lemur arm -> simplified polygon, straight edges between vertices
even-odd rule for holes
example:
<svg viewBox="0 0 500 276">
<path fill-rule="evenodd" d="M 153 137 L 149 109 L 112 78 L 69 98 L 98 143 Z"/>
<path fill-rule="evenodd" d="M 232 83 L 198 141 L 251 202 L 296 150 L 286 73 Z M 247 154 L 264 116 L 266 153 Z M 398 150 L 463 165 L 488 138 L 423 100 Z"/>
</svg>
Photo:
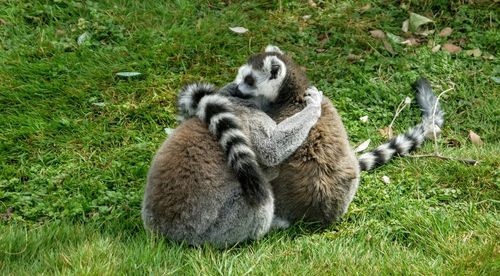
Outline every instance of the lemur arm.
<svg viewBox="0 0 500 276">
<path fill-rule="evenodd" d="M 314 126 L 321 115 L 321 109 L 322 93 L 314 87 L 310 87 L 307 91 L 308 95 L 306 98 L 307 106 L 301 111 L 277 124 L 270 117 L 263 113 L 256 114 L 250 119 L 250 137 L 255 151 L 259 158 L 259 162 L 266 166 L 276 166 L 293 154 L 303 143 L 307 137 L 311 128 Z"/>
</svg>

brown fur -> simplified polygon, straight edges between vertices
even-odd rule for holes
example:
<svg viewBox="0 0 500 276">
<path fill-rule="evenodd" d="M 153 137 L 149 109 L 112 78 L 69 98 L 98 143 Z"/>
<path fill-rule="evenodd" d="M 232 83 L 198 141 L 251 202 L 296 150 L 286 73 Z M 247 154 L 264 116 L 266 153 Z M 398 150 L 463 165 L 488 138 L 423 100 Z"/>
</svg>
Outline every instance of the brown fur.
<svg viewBox="0 0 500 276">
<path fill-rule="evenodd" d="M 359 177 L 359 168 L 357 160 L 349 144 L 346 132 L 339 115 L 329 100 L 325 98 L 322 104 L 322 115 L 304 143 L 290 158 L 279 167 L 280 173 L 278 177 L 271 182 L 275 197 L 275 216 L 292 221 L 300 219 L 327 224 L 336 220 L 345 213 L 355 191 Z M 280 120 L 301 109 L 301 104 L 287 106 L 275 119 Z"/>
<path fill-rule="evenodd" d="M 286 219 L 292 222 L 301 219 L 308 221 L 328 224 L 336 220 L 347 211 L 348 206 L 358 187 L 360 170 L 358 161 L 348 142 L 348 137 L 340 117 L 330 100 L 324 98 L 322 105 L 322 115 L 304 143 L 290 158 L 279 166 L 280 175 L 271 182 L 275 198 L 275 216 Z M 265 55 L 274 54 L 284 61 L 287 67 L 287 77 L 281 88 L 277 103 L 271 109 L 270 116 L 278 122 L 301 110 L 304 105 L 303 100 L 305 91 L 308 86 L 308 80 L 305 74 L 288 56 L 274 53 L 266 53 Z"/>
</svg>

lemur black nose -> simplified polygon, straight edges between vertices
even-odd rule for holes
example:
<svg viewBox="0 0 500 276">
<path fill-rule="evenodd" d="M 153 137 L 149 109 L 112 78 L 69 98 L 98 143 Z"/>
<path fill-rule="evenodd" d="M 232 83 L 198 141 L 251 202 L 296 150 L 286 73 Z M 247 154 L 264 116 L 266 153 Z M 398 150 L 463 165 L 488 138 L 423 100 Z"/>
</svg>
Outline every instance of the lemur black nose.
<svg viewBox="0 0 500 276">
<path fill-rule="evenodd" d="M 244 79 L 244 83 L 245 83 L 250 86 L 253 86 L 255 83 L 255 78 L 251 75 L 247 75 Z"/>
</svg>

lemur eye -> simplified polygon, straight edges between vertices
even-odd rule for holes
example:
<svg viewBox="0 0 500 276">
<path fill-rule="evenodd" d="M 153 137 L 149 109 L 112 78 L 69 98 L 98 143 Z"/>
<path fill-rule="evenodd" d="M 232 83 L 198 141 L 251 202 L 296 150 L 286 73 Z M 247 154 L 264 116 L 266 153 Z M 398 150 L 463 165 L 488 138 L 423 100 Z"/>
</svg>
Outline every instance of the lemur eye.
<svg viewBox="0 0 500 276">
<path fill-rule="evenodd" d="M 247 75 L 244 79 L 244 83 L 245 83 L 249 86 L 253 86 L 255 83 L 255 78 L 251 75 Z"/>
<path fill-rule="evenodd" d="M 280 66 L 278 65 L 272 65 L 271 68 L 271 75 L 270 79 L 276 79 L 277 77 L 278 72 L 280 68 Z"/>
</svg>

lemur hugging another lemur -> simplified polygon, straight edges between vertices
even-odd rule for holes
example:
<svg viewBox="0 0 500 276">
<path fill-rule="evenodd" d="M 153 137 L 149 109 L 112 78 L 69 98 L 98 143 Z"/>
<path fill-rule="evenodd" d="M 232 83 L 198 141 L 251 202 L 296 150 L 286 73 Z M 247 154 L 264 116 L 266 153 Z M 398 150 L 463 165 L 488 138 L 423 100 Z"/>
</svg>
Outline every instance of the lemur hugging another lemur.
<svg viewBox="0 0 500 276">
<path fill-rule="evenodd" d="M 143 206 L 143 218 L 146 228 L 165 235 L 174 240 L 183 240 L 194 245 L 208 242 L 222 247 L 248 239 L 255 239 L 266 233 L 272 226 L 283 227 L 300 219 L 328 224 L 340 218 L 346 211 L 358 187 L 360 170 L 368 170 L 387 162 L 395 155 L 404 155 L 420 146 L 427 132 L 443 124 L 443 114 L 427 80 L 420 80 L 415 84 L 417 101 L 423 112 L 423 121 L 405 133 L 396 137 L 375 149 L 356 158 L 348 142 L 347 135 L 338 113 L 327 98 L 321 100 L 316 89 L 310 88 L 307 78 L 300 68 L 276 46 L 268 46 L 265 52 L 250 57 L 247 63 L 240 67 L 235 81 L 216 94 L 211 86 L 203 85 L 187 86 L 181 93 L 179 103 L 180 116 L 188 118 L 161 147 L 152 164 L 148 177 Z M 298 117 L 308 116 L 307 120 L 300 121 Z"/>
<path fill-rule="evenodd" d="M 187 242 L 192 245 L 211 243 L 219 247 L 224 247 L 249 239 L 256 239 L 268 232 L 271 226 L 283 226 L 279 220 L 273 220 L 274 208 L 274 200 L 269 181 L 274 175 L 273 167 L 289 157 L 305 140 L 311 128 L 317 121 L 321 114 L 321 93 L 312 87 L 308 89 L 304 108 L 295 114 L 277 124 L 267 115 L 258 109 L 259 102 L 271 101 L 276 97 L 272 93 L 263 95 L 256 92 L 249 100 L 226 96 L 236 91 L 236 85 L 228 85 L 217 94 L 211 85 L 191 85 L 184 89 L 179 98 L 179 106 L 186 117 L 197 116 L 184 121 L 163 144 L 156 154 L 148 174 L 142 209 L 142 217 L 146 228 L 174 240 Z"/>
</svg>

